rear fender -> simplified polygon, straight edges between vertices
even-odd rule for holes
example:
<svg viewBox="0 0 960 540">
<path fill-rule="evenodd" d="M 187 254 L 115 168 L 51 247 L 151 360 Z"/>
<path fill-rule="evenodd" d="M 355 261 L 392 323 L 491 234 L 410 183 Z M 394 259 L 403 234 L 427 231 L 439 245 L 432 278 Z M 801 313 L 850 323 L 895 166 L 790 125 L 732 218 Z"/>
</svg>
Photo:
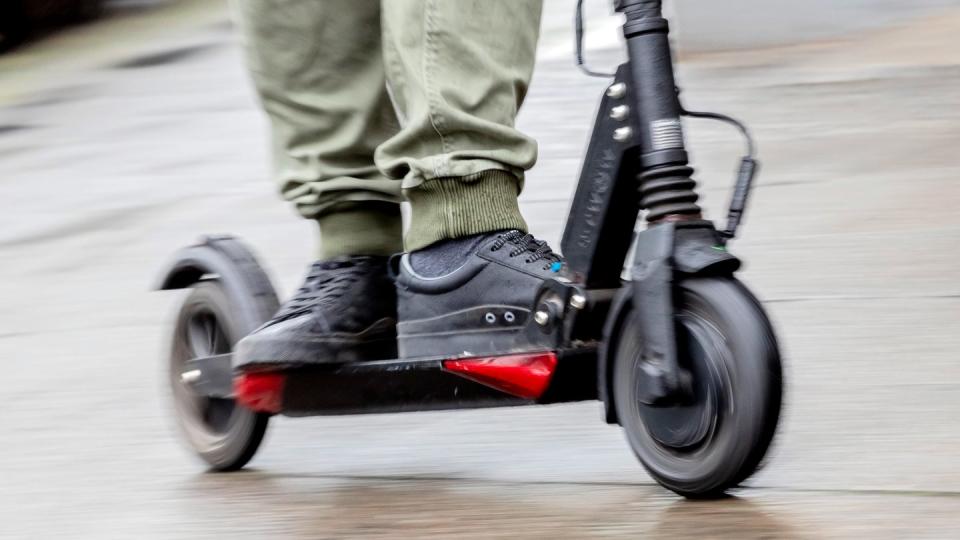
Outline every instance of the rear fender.
<svg viewBox="0 0 960 540">
<path fill-rule="evenodd" d="M 273 285 L 251 250 L 242 242 L 231 236 L 205 236 L 198 243 L 179 250 L 163 269 L 154 287 L 157 291 L 188 288 L 201 281 L 216 280 L 224 289 L 231 302 L 243 316 L 249 318 L 248 327 L 255 328 L 274 314 L 279 307 L 279 302 Z"/>
</svg>

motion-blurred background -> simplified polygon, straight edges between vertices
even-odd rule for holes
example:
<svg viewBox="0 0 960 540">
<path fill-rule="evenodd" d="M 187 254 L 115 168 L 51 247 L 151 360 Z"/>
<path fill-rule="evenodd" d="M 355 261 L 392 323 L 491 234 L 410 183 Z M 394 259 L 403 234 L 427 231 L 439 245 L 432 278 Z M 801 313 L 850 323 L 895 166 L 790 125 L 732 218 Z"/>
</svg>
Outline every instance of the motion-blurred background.
<svg viewBox="0 0 960 540">
<path fill-rule="evenodd" d="M 763 299 L 779 330 L 788 368 L 786 411 L 769 465 L 732 499 L 709 503 L 683 502 L 650 483 L 615 427 L 603 426 L 596 403 L 545 408 L 276 421 L 250 472 L 211 476 L 179 444 L 168 410 L 161 367 L 178 294 L 147 292 L 159 266 L 173 251 L 204 233 L 235 232 L 257 249 L 284 294 L 298 283 L 311 254 L 313 227 L 293 217 L 268 180 L 268 134 L 243 67 L 227 6 L 222 0 L 2 0 L 0 13 L 0 210 L 0 538 L 121 538 L 420 536 L 512 537 L 953 538 L 960 526 L 960 195 L 960 0 L 680 0 L 668 2 L 678 47 L 679 79 L 687 106 L 736 114 L 754 127 L 764 167 L 736 252 L 749 262 L 744 277 Z M 541 142 L 541 162 L 529 177 L 521 205 L 535 233 L 557 243 L 603 81 L 584 77 L 572 66 L 572 0 L 547 0 L 537 73 L 519 124 Z M 741 142 L 726 127 L 698 123 L 687 125 L 711 218 L 721 218 Z M 618 63 L 617 19 L 603 0 L 587 1 L 588 59 L 598 68 Z"/>
</svg>

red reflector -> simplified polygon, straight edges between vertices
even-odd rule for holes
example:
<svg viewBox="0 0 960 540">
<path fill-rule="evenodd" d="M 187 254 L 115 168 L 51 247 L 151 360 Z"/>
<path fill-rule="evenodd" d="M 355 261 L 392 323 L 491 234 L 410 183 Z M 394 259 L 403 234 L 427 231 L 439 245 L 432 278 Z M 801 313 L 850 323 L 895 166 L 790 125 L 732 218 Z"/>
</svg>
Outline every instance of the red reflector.
<svg viewBox="0 0 960 540">
<path fill-rule="evenodd" d="M 538 399 L 548 387 L 557 363 L 556 355 L 551 352 L 489 357 L 481 357 L 443 360 L 444 369 L 474 381 L 524 399 Z"/>
<path fill-rule="evenodd" d="M 285 382 L 285 374 L 270 372 L 240 374 L 234 378 L 234 390 L 236 401 L 242 405 L 257 412 L 270 413 L 275 414 L 281 412 L 283 403 L 283 394 Z"/>
</svg>

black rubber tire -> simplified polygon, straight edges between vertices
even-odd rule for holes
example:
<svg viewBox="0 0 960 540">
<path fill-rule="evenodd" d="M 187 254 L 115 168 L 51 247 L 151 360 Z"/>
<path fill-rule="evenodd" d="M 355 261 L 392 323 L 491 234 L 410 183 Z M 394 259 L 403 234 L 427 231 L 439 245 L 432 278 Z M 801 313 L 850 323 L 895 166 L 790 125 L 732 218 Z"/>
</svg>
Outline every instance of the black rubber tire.
<svg viewBox="0 0 960 540">
<path fill-rule="evenodd" d="M 771 326 L 759 302 L 743 285 L 733 278 L 694 278 L 680 282 L 676 298 L 678 347 L 681 352 L 680 365 L 694 373 L 710 373 L 700 379 L 710 381 L 714 402 L 713 414 L 702 413 L 701 417 L 711 417 L 712 422 L 695 445 L 670 447 L 654 437 L 644 422 L 644 415 L 665 413 L 638 403 L 636 381 L 641 375 L 641 341 L 638 331 L 637 311 L 632 310 L 624 316 L 617 343 L 610 348 L 614 353 L 614 401 L 619 419 L 632 449 L 649 474 L 663 486 L 687 498 L 711 498 L 720 496 L 747 478 L 757 470 L 773 438 L 779 418 L 782 396 L 782 368 L 776 339 Z"/>
<path fill-rule="evenodd" d="M 202 354 L 222 354 L 232 351 L 237 341 L 253 330 L 250 316 L 240 317 L 218 281 L 203 281 L 194 285 L 177 315 L 169 362 L 169 381 L 176 420 L 185 439 L 197 455 L 209 464 L 212 471 L 238 471 L 252 459 L 263 439 L 270 415 L 255 412 L 237 405 L 233 400 L 205 398 L 197 395 L 180 378 L 185 361 Z M 198 327 L 215 329 L 204 334 L 208 337 L 207 351 L 197 351 L 198 345 L 196 336 L 200 334 Z"/>
</svg>

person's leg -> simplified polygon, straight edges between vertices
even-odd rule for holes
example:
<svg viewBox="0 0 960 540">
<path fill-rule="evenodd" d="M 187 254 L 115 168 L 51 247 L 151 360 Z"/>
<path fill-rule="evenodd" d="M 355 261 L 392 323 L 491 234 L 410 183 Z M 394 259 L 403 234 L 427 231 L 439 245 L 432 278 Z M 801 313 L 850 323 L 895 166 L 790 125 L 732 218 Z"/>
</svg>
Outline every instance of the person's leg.
<svg viewBox="0 0 960 540">
<path fill-rule="evenodd" d="M 536 142 L 514 128 L 515 117 L 526 93 L 533 69 L 542 7 L 542 0 L 391 0 L 382 2 L 383 45 L 388 82 L 403 128 L 376 150 L 377 165 L 390 177 L 402 179 L 404 192 L 412 207 L 412 218 L 406 238 L 407 250 L 418 250 L 441 240 L 506 229 L 527 229 L 517 204 L 525 170 L 533 166 L 537 156 Z"/>
<path fill-rule="evenodd" d="M 396 356 L 396 292 L 388 273 L 386 257 L 403 249 L 399 206 L 401 182 L 384 177 L 374 165 L 374 149 L 399 129 L 386 88 L 381 46 L 380 0 L 235 0 L 250 70 L 271 124 L 277 177 L 283 194 L 303 216 L 319 222 L 321 250 L 302 287 L 267 323 L 238 343 L 233 365 L 238 369 L 279 368 L 317 363 L 389 358 Z"/>
<path fill-rule="evenodd" d="M 376 162 L 388 176 L 401 179 L 412 208 L 412 221 L 405 242 L 410 253 L 401 258 L 397 277 L 399 354 L 402 358 L 496 354 L 531 346 L 522 338 L 536 292 L 544 280 L 558 277 L 564 262 L 545 243 L 525 234 L 526 226 L 516 203 L 525 172 L 536 160 L 536 143 L 515 129 L 514 120 L 524 98 L 533 70 L 542 4 L 541 0 L 384 0 L 383 5 L 384 49 L 388 79 L 403 127 L 400 132 L 377 149 Z"/>
<path fill-rule="evenodd" d="M 234 0 L 250 71 L 271 124 L 276 177 L 284 197 L 305 217 L 319 222 L 321 238 L 320 259 L 349 255 L 388 255 L 402 250 L 399 206 L 400 182 L 385 178 L 373 164 L 374 149 L 399 129 L 385 85 L 380 26 L 380 0 Z"/>
</svg>

